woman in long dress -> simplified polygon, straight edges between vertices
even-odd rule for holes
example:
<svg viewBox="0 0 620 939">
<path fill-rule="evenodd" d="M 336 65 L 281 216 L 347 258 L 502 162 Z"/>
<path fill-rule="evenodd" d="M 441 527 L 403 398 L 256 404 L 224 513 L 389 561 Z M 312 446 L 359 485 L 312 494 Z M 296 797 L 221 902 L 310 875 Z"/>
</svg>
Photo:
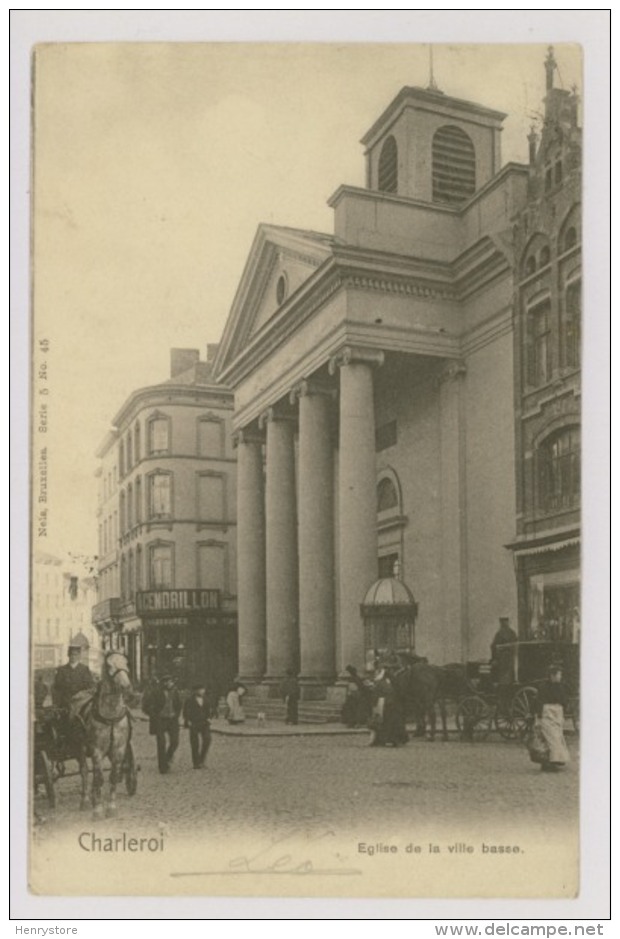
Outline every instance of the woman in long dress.
<svg viewBox="0 0 620 939">
<path fill-rule="evenodd" d="M 242 705 L 242 698 L 246 690 L 244 686 L 239 684 L 232 687 L 227 696 L 226 701 L 228 710 L 227 713 L 227 720 L 229 724 L 239 724 L 244 722 L 245 718 L 245 714 Z"/>
<path fill-rule="evenodd" d="M 564 736 L 564 716 L 568 701 L 567 691 L 562 681 L 562 670 L 560 666 L 550 666 L 548 673 L 548 679 L 539 689 L 536 701 L 536 712 L 539 722 L 540 729 L 549 749 L 548 759 L 541 764 L 541 769 L 546 772 L 558 772 L 570 759 Z"/>
</svg>

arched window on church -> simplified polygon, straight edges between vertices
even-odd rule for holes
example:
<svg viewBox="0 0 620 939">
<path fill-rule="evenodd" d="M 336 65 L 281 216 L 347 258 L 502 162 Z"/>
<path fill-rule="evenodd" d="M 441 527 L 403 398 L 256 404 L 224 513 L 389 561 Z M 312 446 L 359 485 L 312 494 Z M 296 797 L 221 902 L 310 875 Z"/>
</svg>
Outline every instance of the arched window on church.
<svg viewBox="0 0 620 939">
<path fill-rule="evenodd" d="M 399 502 L 398 494 L 395 483 L 390 477 L 384 477 L 379 482 L 377 488 L 377 511 L 380 513 L 398 506 Z"/>
<path fill-rule="evenodd" d="M 396 142 L 394 136 L 388 136 L 385 141 L 382 148 L 379 160 L 378 173 L 378 190 L 385 192 L 391 192 L 396 193 L 398 185 L 398 151 Z"/>
<path fill-rule="evenodd" d="M 433 137 L 432 148 L 432 173 L 433 201 L 439 203 L 458 204 L 464 202 L 475 192 L 476 182 L 476 163 L 474 146 L 468 134 L 459 127 L 448 125 L 438 129 Z"/>
</svg>

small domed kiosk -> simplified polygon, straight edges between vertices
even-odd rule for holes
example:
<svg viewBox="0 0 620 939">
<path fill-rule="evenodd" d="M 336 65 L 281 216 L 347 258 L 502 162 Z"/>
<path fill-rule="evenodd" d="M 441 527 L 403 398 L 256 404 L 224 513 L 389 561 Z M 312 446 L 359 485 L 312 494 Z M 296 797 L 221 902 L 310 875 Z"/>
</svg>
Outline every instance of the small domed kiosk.
<svg viewBox="0 0 620 939">
<path fill-rule="evenodd" d="M 399 578 L 399 567 L 397 563 L 392 577 L 381 578 L 374 582 L 367 592 L 361 605 L 361 614 L 363 619 L 366 661 L 368 666 L 372 667 L 376 658 L 390 653 L 399 652 L 413 653 L 415 646 L 415 622 L 417 617 L 418 607 L 411 589 Z"/>
</svg>

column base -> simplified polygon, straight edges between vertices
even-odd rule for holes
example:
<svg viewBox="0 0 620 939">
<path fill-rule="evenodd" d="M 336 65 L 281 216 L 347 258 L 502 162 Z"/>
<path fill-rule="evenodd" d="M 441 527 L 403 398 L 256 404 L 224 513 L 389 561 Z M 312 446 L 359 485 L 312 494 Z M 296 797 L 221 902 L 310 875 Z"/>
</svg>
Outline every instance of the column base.
<svg viewBox="0 0 620 939">
<path fill-rule="evenodd" d="M 327 676 L 323 677 L 313 676 L 302 676 L 299 680 L 301 700 L 308 701 L 326 700 L 329 686 L 333 684 L 334 676 Z"/>
<path fill-rule="evenodd" d="M 281 688 L 283 683 L 287 677 L 286 673 L 280 676 L 276 675 L 266 676 L 262 679 L 262 686 L 265 697 L 272 699 L 281 699 Z"/>
</svg>

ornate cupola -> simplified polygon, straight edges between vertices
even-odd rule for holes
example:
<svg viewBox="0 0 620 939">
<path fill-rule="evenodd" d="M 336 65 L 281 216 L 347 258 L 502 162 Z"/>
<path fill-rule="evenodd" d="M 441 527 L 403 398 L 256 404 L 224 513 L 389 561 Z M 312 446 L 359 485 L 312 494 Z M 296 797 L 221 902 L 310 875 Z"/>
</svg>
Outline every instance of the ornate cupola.
<svg viewBox="0 0 620 939">
<path fill-rule="evenodd" d="M 470 102 L 445 95 L 432 83 L 428 88 L 404 87 L 362 139 L 366 149 L 367 171 L 367 188 L 391 194 L 439 204 L 458 205 L 466 201 L 496 174 L 501 164 L 500 137 L 505 114 Z"/>
</svg>

